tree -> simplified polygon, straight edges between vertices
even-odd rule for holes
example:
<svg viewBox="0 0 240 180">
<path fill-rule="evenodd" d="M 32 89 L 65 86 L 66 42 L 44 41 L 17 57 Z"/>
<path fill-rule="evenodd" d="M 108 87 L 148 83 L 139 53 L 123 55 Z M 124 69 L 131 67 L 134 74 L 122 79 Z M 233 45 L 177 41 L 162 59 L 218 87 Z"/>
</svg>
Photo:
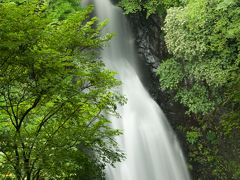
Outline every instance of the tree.
<svg viewBox="0 0 240 180">
<path fill-rule="evenodd" d="M 97 23 L 97 17 L 89 18 L 89 13 L 93 12 L 91 7 L 70 12 L 62 11 L 64 16 L 54 16 L 53 4 L 38 0 L 17 2 L 5 0 L 0 2 L 0 61 L 1 65 L 0 70 L 0 179 L 8 177 L 19 179 L 38 179 L 42 177 L 54 179 L 59 179 L 76 176 L 78 173 L 78 178 L 99 179 L 103 176 L 104 166 L 108 163 L 112 164 L 122 159 L 123 155 L 113 138 L 121 132 L 114 130 L 109 127 L 108 115 L 118 115 L 115 109 L 116 104 L 125 102 L 122 96 L 111 90 L 121 84 L 114 77 L 115 73 L 105 69 L 104 64 L 98 58 L 101 47 L 111 38 L 111 34 L 100 35 L 101 30 L 107 22 Z M 55 9 L 56 13 L 61 11 Z"/>
<path fill-rule="evenodd" d="M 238 142 L 240 121 L 239 117 L 240 107 L 239 89 L 240 87 L 239 75 L 240 71 L 239 67 L 240 59 L 240 20 L 239 1 L 235 0 L 191 0 L 183 7 L 178 7 L 170 8 L 167 12 L 164 29 L 166 34 L 165 39 L 169 53 L 173 56 L 160 64 L 157 74 L 159 75 L 161 88 L 170 91 L 174 94 L 174 99 L 180 102 L 186 107 L 188 115 L 196 122 L 192 122 L 182 128 L 186 135 L 189 151 L 189 156 L 196 177 L 200 177 L 204 179 L 239 179 L 240 169 L 239 158 L 230 154 L 240 154 L 240 147 Z"/>
<path fill-rule="evenodd" d="M 174 6 L 179 6 L 182 2 L 179 0 L 120 0 L 119 4 L 124 10 L 126 14 L 133 13 L 135 13 L 139 11 L 144 11 L 146 12 L 146 16 L 147 18 L 152 14 L 164 14 L 167 8 Z"/>
<path fill-rule="evenodd" d="M 165 21 L 165 27 L 164 27 L 166 34 L 165 39 L 169 51 L 174 57 L 168 60 L 167 60 L 160 65 L 158 72 L 161 84 L 163 89 L 167 89 L 176 90 L 176 98 L 180 100 L 192 113 L 208 113 L 227 99 L 224 95 L 223 88 L 226 92 L 238 83 L 236 74 L 239 72 L 239 34 L 240 32 L 238 27 L 240 22 L 237 17 L 239 16 L 239 10 L 237 1 L 231 1 L 227 5 L 225 1 L 213 1 L 211 2 L 206 0 L 196 1 L 193 0 L 185 7 L 172 8 L 168 10 L 168 14 Z M 177 76 L 171 79 L 167 77 L 173 68 Z"/>
</svg>

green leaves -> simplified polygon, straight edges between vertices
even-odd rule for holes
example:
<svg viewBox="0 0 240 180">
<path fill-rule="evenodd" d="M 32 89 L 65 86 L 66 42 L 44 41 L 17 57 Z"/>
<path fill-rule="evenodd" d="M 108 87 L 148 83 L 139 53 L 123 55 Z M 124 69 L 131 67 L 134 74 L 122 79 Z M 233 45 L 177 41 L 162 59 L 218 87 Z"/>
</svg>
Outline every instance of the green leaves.
<svg viewBox="0 0 240 180">
<path fill-rule="evenodd" d="M 215 105 L 214 102 L 207 98 L 209 96 L 207 90 L 204 86 L 200 86 L 196 84 L 191 88 L 189 90 L 188 88 L 179 90 L 176 95 L 176 98 L 184 105 L 188 107 L 188 109 L 187 113 L 201 114 L 205 114 L 213 110 Z"/>
<path fill-rule="evenodd" d="M 238 20 L 234 18 L 239 14 L 236 2 L 232 1 L 227 5 L 225 1 L 221 2 L 225 4 L 226 9 L 221 9 L 217 8 L 221 3 L 216 1 L 209 2 L 204 0 L 198 1 L 192 0 L 184 7 L 180 7 L 170 8 L 166 17 L 165 22 L 164 30 L 166 34 L 165 37 L 166 43 L 168 50 L 173 56 L 174 61 L 176 65 L 170 65 L 170 61 L 168 60 L 160 64 L 157 74 L 160 76 L 160 82 L 163 89 L 176 90 L 177 99 L 189 109 L 189 112 L 206 114 L 212 111 L 218 105 L 224 102 L 224 96 L 222 99 L 222 89 L 233 82 L 234 73 L 239 73 L 238 59 L 239 53 L 239 40 L 238 35 L 239 31 L 234 28 L 239 25 Z M 234 19 L 234 21 L 229 22 L 229 19 Z M 223 16 L 220 14 L 226 14 Z"/>
<path fill-rule="evenodd" d="M 0 50 L 0 127 L 0 153 L 6 155 L 1 157 L 0 168 L 3 175 L 10 174 L 12 178 L 24 179 L 28 177 L 34 177 L 41 176 L 45 178 L 71 178 L 79 172 L 79 178 L 84 177 L 95 178 L 104 177 L 103 168 L 108 163 L 112 164 L 122 159 L 123 155 L 113 138 L 121 133 L 117 130 L 113 130 L 109 125 L 110 121 L 106 118 L 109 114 L 119 116 L 115 109 L 116 104 L 123 104 L 125 100 L 121 95 L 112 90 L 122 83 L 114 78 L 115 73 L 107 70 L 98 58 L 99 50 L 111 38 L 112 34 L 101 35 L 101 31 L 106 22 L 99 23 L 96 17 L 90 18 L 89 14 L 94 10 L 91 6 L 85 9 L 72 7 L 73 1 L 49 2 L 27 1 L 15 3 L 11 1 L 0 2 L 0 37 L 1 41 Z M 54 13 L 62 13 L 61 17 Z"/>
<path fill-rule="evenodd" d="M 201 136 L 200 132 L 196 129 L 195 130 L 189 131 L 186 133 L 186 139 L 190 144 L 194 144 L 198 141 Z"/>
<path fill-rule="evenodd" d="M 126 14 L 131 13 L 136 13 L 138 11 L 142 10 L 142 8 L 140 2 L 136 0 L 128 1 L 129 0 L 124 0 L 119 3 L 120 5 L 121 6 L 122 6 Z"/>
<path fill-rule="evenodd" d="M 183 125 L 187 128 L 182 128 L 186 136 L 186 140 L 188 144 L 189 156 L 192 165 L 196 165 L 193 169 L 196 174 L 195 178 L 212 179 L 238 179 L 239 169 L 240 165 L 239 160 L 235 155 L 240 153 L 239 141 L 239 122 L 240 102 L 239 89 L 240 85 L 239 76 L 240 71 L 239 67 L 240 41 L 240 28 L 239 19 L 240 15 L 239 2 L 236 0 L 216 0 L 212 1 L 204 0 L 190 0 L 182 7 L 176 7 L 168 9 L 164 27 L 166 44 L 169 52 L 172 57 L 167 59 L 160 63 L 157 73 L 159 76 L 161 89 L 172 91 L 174 99 L 185 106 L 187 114 L 191 117 L 191 121 Z"/>
<path fill-rule="evenodd" d="M 146 12 L 146 18 L 153 14 L 164 14 L 167 8 L 175 6 L 180 6 L 178 5 L 182 4 L 181 0 L 143 0 L 121 0 L 119 4 L 124 10 L 126 14 L 132 13 L 136 13 L 140 11 Z"/>
<path fill-rule="evenodd" d="M 197 58 L 201 59 L 205 53 L 207 49 L 206 42 L 204 42 L 205 38 L 203 34 L 200 33 L 196 34 L 188 27 L 188 20 L 185 14 L 185 10 L 181 7 L 176 7 L 178 8 L 171 8 L 166 12 L 168 13 L 165 20 L 165 24 L 164 28 L 163 28 L 166 33 L 165 37 L 167 48 L 168 46 L 168 51 L 173 54 L 176 58 L 184 59 L 184 61 L 193 61 Z M 194 22 L 194 27 L 197 27 L 195 23 Z"/>
<path fill-rule="evenodd" d="M 159 68 L 158 66 L 157 75 L 159 76 L 160 80 L 161 88 L 166 89 L 172 90 L 173 89 L 177 88 L 183 79 L 184 77 L 184 75 L 181 69 L 181 64 L 180 64 L 176 61 L 173 59 L 169 59 L 160 64 Z"/>
</svg>

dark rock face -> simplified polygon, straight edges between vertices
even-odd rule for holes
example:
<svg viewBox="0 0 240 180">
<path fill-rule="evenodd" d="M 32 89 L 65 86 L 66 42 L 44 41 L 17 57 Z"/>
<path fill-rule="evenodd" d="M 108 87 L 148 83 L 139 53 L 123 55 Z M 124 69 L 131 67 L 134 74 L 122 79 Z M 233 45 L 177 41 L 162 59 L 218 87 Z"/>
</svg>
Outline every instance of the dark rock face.
<svg viewBox="0 0 240 180">
<path fill-rule="evenodd" d="M 112 3 L 115 4 L 119 3 L 120 0 L 111 0 Z"/>
<path fill-rule="evenodd" d="M 135 14 L 131 14 L 127 16 L 132 30 L 132 32 L 135 38 L 135 44 L 141 70 L 139 75 L 145 86 L 154 99 L 158 102 L 161 107 L 166 107 L 165 103 L 166 101 L 166 96 L 161 90 L 159 84 L 159 79 L 156 75 L 156 69 L 161 61 L 168 56 L 167 49 L 165 45 L 164 39 L 163 32 L 161 28 L 163 25 L 163 21 L 160 17 L 156 15 L 151 15 L 147 20 L 145 14 L 142 12 L 140 12 Z"/>
<path fill-rule="evenodd" d="M 144 13 L 135 13 L 137 14 L 132 14 L 128 16 L 132 29 L 136 39 L 136 45 L 138 54 L 142 57 L 147 65 L 151 67 L 152 71 L 154 72 L 158 65 L 161 60 L 162 59 L 167 56 L 167 50 L 164 41 L 163 32 L 161 28 L 163 25 L 163 20 L 158 17 L 160 16 L 153 15 L 146 19 L 146 17 Z"/>
<path fill-rule="evenodd" d="M 127 16 L 132 30 L 132 32 L 135 37 L 135 44 L 141 70 L 141 74 L 140 72 L 139 75 L 146 88 L 152 96 L 155 99 L 165 112 L 167 112 L 172 109 L 173 103 L 171 103 L 167 93 L 162 91 L 159 85 L 159 77 L 156 76 L 156 70 L 162 60 L 168 57 L 168 54 L 164 39 L 164 34 L 162 29 L 163 25 L 163 21 L 160 17 L 156 15 L 151 15 L 147 20 L 144 12 L 140 12 L 135 14 L 131 14 Z M 172 114 L 174 113 L 169 113 Z"/>
<path fill-rule="evenodd" d="M 156 76 L 156 69 L 161 61 L 169 56 L 165 43 L 164 38 L 164 34 L 162 28 L 164 24 L 163 19 L 156 15 L 152 15 L 146 20 L 146 15 L 142 12 L 134 14 L 127 15 L 133 33 L 135 37 L 135 44 L 141 66 L 141 73 L 139 73 L 141 79 L 146 88 L 153 98 L 160 106 L 164 112 L 176 133 L 186 154 L 187 148 L 185 140 L 184 134 L 177 129 L 179 125 L 187 123 L 190 119 L 185 115 L 185 110 L 183 106 L 173 101 L 173 94 L 170 92 L 161 90 L 159 82 L 159 77 Z"/>
</svg>

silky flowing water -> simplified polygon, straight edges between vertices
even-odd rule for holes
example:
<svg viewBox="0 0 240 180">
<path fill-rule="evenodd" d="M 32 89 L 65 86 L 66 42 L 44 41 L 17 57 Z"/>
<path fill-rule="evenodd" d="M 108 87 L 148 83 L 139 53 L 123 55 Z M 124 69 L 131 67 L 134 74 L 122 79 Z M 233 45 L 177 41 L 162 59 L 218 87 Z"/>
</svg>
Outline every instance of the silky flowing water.
<svg viewBox="0 0 240 180">
<path fill-rule="evenodd" d="M 121 148 L 126 154 L 126 159 L 114 168 L 110 166 L 106 168 L 106 179 L 109 180 L 190 180 L 189 174 L 185 163 L 184 158 L 176 137 L 161 109 L 151 97 L 145 89 L 139 78 L 137 72 L 139 72 L 135 49 L 134 51 L 134 40 L 131 34 L 127 20 L 125 18 L 121 9 L 113 5 L 110 0 L 94 0 L 93 3 L 95 4 L 97 16 L 102 20 L 107 18 L 111 21 L 104 30 L 105 32 L 115 32 L 116 35 L 107 47 L 102 52 L 102 57 L 107 67 L 118 73 L 118 77 L 123 83 L 121 91 L 128 99 L 127 104 L 119 109 L 121 115 L 121 119 L 113 119 L 112 127 L 122 129 L 123 133 L 117 140 Z"/>
</svg>

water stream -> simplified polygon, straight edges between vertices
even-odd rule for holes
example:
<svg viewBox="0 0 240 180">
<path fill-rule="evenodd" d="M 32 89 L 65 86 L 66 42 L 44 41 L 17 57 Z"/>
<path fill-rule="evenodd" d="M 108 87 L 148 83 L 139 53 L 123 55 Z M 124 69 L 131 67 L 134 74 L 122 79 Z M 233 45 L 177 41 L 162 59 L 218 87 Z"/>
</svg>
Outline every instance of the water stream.
<svg viewBox="0 0 240 180">
<path fill-rule="evenodd" d="M 126 154 L 126 160 L 116 165 L 116 169 L 109 166 L 106 171 L 107 176 L 106 180 L 190 180 L 184 158 L 176 137 L 162 111 L 156 103 L 150 96 L 142 84 L 137 74 L 138 70 L 136 54 L 134 48 L 134 40 L 131 34 L 128 23 L 121 10 L 121 9 L 111 4 L 111 0 L 94 0 L 97 15 L 101 20 L 109 18 L 110 22 L 105 29 L 105 32 L 115 32 L 116 34 L 109 46 L 104 49 L 102 53 L 102 57 L 104 60 L 107 67 L 119 73 L 118 76 L 123 83 L 121 92 L 127 97 L 128 101 L 126 105 L 120 109 L 122 119 L 113 119 L 112 126 L 123 130 L 123 135 L 117 139 L 120 146 Z"/>
</svg>

